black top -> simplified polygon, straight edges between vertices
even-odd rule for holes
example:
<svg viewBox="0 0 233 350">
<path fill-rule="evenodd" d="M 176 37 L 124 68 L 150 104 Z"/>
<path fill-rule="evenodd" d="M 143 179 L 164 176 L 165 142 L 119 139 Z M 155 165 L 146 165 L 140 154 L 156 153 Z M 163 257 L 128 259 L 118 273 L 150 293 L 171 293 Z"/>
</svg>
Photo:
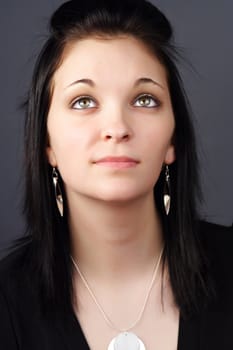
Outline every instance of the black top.
<svg viewBox="0 0 233 350">
<path fill-rule="evenodd" d="M 73 312 L 67 320 L 57 316 L 52 319 L 42 317 L 34 284 L 27 277 L 27 270 L 22 272 L 21 263 L 23 257 L 22 249 L 4 258 L 0 265 L 0 350 L 7 350 L 90 350 L 78 321 Z M 206 310 L 187 320 L 180 318 L 178 344 L 178 350 L 228 350 L 233 349 L 233 251 L 233 228 L 227 228 L 218 225 L 203 223 L 201 227 L 201 235 L 205 251 L 210 262 L 211 272 L 215 281 L 217 297 Z"/>
</svg>

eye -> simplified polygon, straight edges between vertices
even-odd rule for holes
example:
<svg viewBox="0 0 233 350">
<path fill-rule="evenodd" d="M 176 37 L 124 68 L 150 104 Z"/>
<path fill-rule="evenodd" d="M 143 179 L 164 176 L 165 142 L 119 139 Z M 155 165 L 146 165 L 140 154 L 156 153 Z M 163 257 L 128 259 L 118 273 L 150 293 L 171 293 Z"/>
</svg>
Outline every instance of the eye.
<svg viewBox="0 0 233 350">
<path fill-rule="evenodd" d="M 77 99 L 71 104 L 71 108 L 76 109 L 85 109 L 92 108 L 96 107 L 95 103 L 89 96 L 82 96 Z M 93 103 L 93 101 L 94 102 L 94 106 Z"/>
<path fill-rule="evenodd" d="M 152 95 L 146 94 L 142 94 L 144 95 L 140 95 L 134 102 L 137 104 L 137 108 L 138 107 L 155 108 L 160 106 L 160 102 L 154 97 Z"/>
</svg>

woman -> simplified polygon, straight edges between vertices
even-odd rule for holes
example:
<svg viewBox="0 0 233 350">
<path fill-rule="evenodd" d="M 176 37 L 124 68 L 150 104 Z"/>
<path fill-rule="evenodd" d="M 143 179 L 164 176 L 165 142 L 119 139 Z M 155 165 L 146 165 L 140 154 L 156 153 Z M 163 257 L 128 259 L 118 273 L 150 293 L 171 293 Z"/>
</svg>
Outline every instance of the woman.
<svg viewBox="0 0 233 350">
<path fill-rule="evenodd" d="M 176 52 L 173 45 L 171 25 L 156 7 L 144 0 L 110 1 L 95 0 L 65 2 L 52 16 L 50 24 L 50 36 L 43 48 L 37 62 L 26 105 L 25 144 L 26 191 L 25 212 L 28 225 L 27 235 L 20 243 L 20 247 L 2 262 L 0 271 L 1 321 L 0 339 L 4 349 L 89 349 L 93 350 L 156 349 L 229 349 L 233 344 L 230 330 L 232 326 L 231 296 L 232 278 L 228 272 L 231 262 L 230 246 L 232 230 L 215 225 L 200 223 L 196 209 L 199 192 L 198 169 L 194 133 L 183 88 L 175 63 Z"/>
</svg>

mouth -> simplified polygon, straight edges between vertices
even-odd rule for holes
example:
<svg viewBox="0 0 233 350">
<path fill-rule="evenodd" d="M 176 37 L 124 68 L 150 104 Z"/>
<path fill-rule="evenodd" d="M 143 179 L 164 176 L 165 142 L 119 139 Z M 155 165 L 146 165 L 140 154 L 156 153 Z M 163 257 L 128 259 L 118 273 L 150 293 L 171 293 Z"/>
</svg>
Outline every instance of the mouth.
<svg viewBox="0 0 233 350">
<path fill-rule="evenodd" d="M 103 158 L 96 160 L 98 161 L 94 161 L 94 164 L 101 166 L 103 166 L 113 168 L 122 169 L 127 168 L 131 168 L 135 167 L 140 163 L 139 160 L 129 157 L 125 156 L 121 156 L 117 157 L 113 156 L 108 156 Z"/>
</svg>

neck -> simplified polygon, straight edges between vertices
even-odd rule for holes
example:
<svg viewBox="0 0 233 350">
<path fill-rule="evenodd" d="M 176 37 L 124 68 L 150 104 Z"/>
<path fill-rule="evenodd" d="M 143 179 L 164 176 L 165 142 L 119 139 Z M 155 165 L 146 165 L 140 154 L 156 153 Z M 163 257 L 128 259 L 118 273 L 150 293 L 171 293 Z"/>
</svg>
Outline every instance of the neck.
<svg viewBox="0 0 233 350">
<path fill-rule="evenodd" d="M 72 246 L 72 255 L 78 263 L 80 267 L 89 277 L 93 277 L 108 281 L 112 279 L 117 280 L 118 275 L 121 280 L 136 277 L 146 269 L 151 269 L 162 248 L 162 237 L 161 226 L 158 214 L 154 204 L 153 193 L 151 195 L 131 202 L 126 204 L 100 202 L 86 197 L 75 202 L 68 198 L 69 210 L 69 222 L 71 234 Z"/>
</svg>

